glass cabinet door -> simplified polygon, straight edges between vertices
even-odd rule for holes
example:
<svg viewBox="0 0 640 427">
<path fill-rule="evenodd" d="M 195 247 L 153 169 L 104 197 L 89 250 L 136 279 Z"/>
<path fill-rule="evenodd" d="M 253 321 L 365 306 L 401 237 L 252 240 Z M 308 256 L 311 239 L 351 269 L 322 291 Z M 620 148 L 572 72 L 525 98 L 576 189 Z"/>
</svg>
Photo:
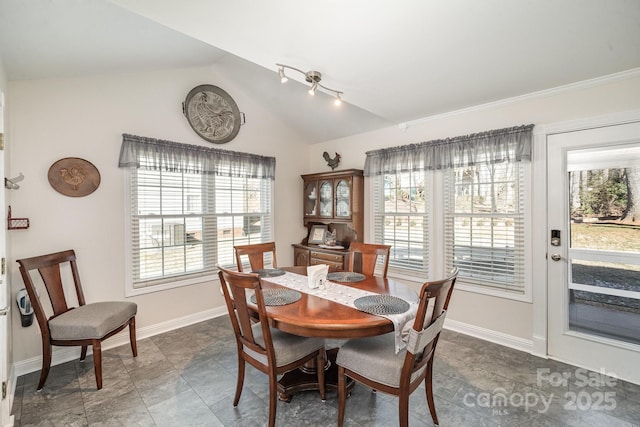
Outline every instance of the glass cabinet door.
<svg viewBox="0 0 640 427">
<path fill-rule="evenodd" d="M 349 218 L 351 215 L 351 200 L 350 202 L 351 194 L 351 187 L 349 179 L 341 179 L 337 181 L 336 188 L 336 205 L 335 218 Z"/>
<path fill-rule="evenodd" d="M 319 208 L 319 217 L 327 217 L 329 218 L 333 216 L 333 190 L 332 181 L 320 181 L 319 184 L 320 201 Z"/>
<path fill-rule="evenodd" d="M 318 205 L 317 200 L 318 198 L 317 183 L 314 181 L 310 182 L 305 182 L 304 195 L 304 213 L 305 217 L 314 217 L 318 215 Z"/>
</svg>

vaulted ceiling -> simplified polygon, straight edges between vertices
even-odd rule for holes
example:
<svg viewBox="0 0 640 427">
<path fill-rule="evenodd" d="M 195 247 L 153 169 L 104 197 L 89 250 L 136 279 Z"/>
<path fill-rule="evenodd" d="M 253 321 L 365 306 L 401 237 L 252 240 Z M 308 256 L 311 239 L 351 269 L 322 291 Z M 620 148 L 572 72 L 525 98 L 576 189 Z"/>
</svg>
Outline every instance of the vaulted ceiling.
<svg viewBox="0 0 640 427">
<path fill-rule="evenodd" d="M 180 0 L 0 0 L 0 56 L 9 80 L 59 78 L 215 64 L 273 110 L 311 143 L 338 138 L 478 105 L 618 73 L 636 73 L 640 67 L 640 0 L 348 0 L 330 0 L 309 3 L 296 0 Z M 344 105 L 335 107 L 329 94 L 307 95 L 303 75 L 290 72 L 290 82 L 281 86 L 275 63 L 283 63 L 305 70 L 319 70 L 324 85 L 344 92 Z"/>
</svg>

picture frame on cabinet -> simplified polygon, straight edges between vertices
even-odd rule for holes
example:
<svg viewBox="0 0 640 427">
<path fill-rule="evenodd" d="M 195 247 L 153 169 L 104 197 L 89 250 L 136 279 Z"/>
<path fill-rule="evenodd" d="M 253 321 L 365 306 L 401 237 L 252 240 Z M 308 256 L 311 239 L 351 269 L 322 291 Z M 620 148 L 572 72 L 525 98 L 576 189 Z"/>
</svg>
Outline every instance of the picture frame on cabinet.
<svg viewBox="0 0 640 427">
<path fill-rule="evenodd" d="M 328 225 L 312 225 L 308 238 L 308 244 L 323 244 L 324 242 L 325 235 L 328 230 Z"/>
</svg>

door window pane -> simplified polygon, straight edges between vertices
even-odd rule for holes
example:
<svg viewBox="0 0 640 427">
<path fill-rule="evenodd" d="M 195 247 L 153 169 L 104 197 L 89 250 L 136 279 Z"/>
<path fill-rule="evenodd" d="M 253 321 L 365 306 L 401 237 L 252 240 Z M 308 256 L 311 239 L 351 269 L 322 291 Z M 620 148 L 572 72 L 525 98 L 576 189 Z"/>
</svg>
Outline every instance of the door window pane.
<svg viewBox="0 0 640 427">
<path fill-rule="evenodd" d="M 640 344 L 640 329 L 629 326 L 640 324 L 640 218 L 636 211 L 640 211 L 640 204 L 637 200 L 640 195 L 640 160 L 640 147 L 615 147 L 609 149 L 591 150 L 578 150 L 568 153 L 570 232 L 569 328 L 575 331 Z"/>
</svg>

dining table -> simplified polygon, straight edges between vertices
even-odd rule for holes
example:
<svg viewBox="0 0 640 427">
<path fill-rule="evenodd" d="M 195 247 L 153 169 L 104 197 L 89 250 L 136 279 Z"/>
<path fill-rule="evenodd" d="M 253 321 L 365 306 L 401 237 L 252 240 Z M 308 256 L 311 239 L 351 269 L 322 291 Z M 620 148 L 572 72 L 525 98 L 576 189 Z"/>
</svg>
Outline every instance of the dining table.
<svg viewBox="0 0 640 427">
<path fill-rule="evenodd" d="M 296 301 L 282 305 L 266 305 L 266 311 L 271 327 L 296 335 L 308 337 L 318 337 L 330 339 L 348 339 L 370 337 L 394 332 L 397 325 L 388 317 L 369 313 L 348 305 L 323 297 L 310 288 L 307 292 L 302 291 Z M 392 279 L 375 276 L 362 276 L 356 281 L 340 282 L 333 280 L 328 284 L 334 290 L 344 285 L 347 293 L 352 289 L 380 295 L 390 295 L 404 300 L 417 307 L 418 298 L 416 291 L 409 286 Z M 284 374 L 278 382 L 279 400 L 289 401 L 293 394 L 302 391 L 318 389 L 315 359 L 302 368 Z M 337 366 L 335 362 L 339 348 L 326 349 L 325 380 L 325 388 L 337 391 Z M 278 283 L 279 277 L 269 277 L 261 277 L 263 293 L 268 293 L 270 289 L 287 287 Z M 307 266 L 297 266 L 293 267 L 281 267 L 276 269 L 302 276 L 307 276 Z M 349 390 L 354 386 L 350 380 L 347 385 Z M 349 272 L 344 272 L 346 278 Z"/>
</svg>

